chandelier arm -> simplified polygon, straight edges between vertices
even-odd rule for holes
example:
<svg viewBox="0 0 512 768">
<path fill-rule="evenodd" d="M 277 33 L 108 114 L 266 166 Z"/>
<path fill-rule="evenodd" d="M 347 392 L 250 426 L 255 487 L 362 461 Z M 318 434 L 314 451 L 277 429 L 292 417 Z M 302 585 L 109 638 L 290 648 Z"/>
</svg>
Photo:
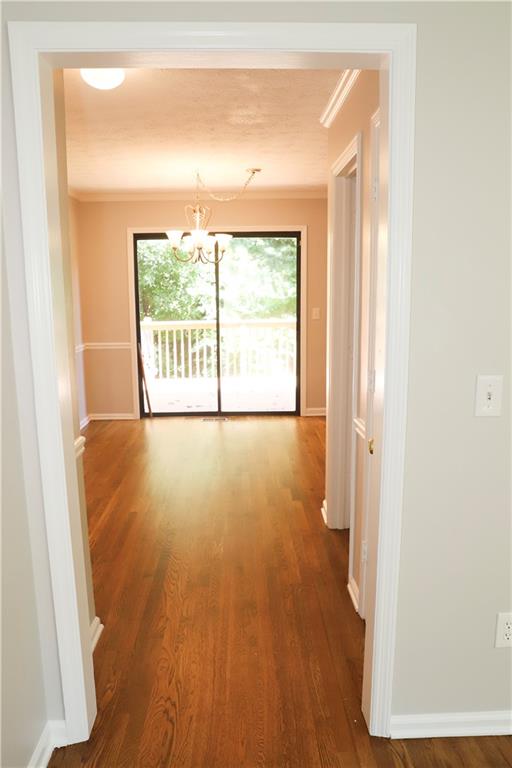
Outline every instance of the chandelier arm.
<svg viewBox="0 0 512 768">
<path fill-rule="evenodd" d="M 177 261 L 181 262 L 182 263 L 187 263 L 191 261 L 194 257 L 194 253 L 192 253 L 189 257 L 181 258 L 178 255 L 178 249 L 175 249 L 173 253 L 173 254 Z"/>
<path fill-rule="evenodd" d="M 235 193 L 224 195 L 217 195 L 208 188 L 198 172 L 196 177 L 198 187 L 201 187 L 206 194 L 212 199 L 218 202 L 227 202 L 235 200 L 242 196 L 253 179 L 262 169 L 254 168 L 249 170 L 249 175 L 246 181 L 240 190 Z"/>
</svg>

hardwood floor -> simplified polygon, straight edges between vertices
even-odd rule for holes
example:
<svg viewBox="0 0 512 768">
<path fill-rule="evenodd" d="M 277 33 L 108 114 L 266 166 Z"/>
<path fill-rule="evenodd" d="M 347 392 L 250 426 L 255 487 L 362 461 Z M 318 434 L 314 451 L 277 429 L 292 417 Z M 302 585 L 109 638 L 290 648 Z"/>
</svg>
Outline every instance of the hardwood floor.
<svg viewBox="0 0 512 768">
<path fill-rule="evenodd" d="M 506 737 L 394 741 L 369 737 L 360 709 L 364 624 L 354 612 L 347 590 L 348 533 L 326 530 L 320 514 L 324 483 L 324 420 L 314 418 L 258 417 L 216 422 L 181 418 L 92 423 L 86 431 L 85 472 L 97 614 L 106 626 L 95 652 L 98 716 L 89 742 L 55 750 L 50 767 L 151 768 L 502 768 L 512 765 L 512 746 Z"/>
</svg>

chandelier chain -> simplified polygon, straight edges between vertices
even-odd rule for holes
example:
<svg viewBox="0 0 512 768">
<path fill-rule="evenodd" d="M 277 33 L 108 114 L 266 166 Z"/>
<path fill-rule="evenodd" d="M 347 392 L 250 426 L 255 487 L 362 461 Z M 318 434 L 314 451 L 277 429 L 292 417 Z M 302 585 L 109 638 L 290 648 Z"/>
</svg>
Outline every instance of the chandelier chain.
<svg viewBox="0 0 512 768">
<path fill-rule="evenodd" d="M 197 171 L 196 177 L 198 186 L 212 199 L 218 202 L 229 202 L 240 198 L 244 193 L 256 174 L 262 170 L 258 168 L 251 168 L 253 169 L 248 169 L 249 175 L 242 188 L 236 193 L 225 195 L 218 195 L 209 189 Z"/>
</svg>

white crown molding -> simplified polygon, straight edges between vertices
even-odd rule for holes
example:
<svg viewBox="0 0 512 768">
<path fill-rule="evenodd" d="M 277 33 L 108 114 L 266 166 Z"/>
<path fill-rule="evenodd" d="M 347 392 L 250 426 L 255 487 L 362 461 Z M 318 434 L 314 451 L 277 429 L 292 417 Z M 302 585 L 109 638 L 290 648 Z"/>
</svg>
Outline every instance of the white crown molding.
<svg viewBox="0 0 512 768">
<path fill-rule="evenodd" d="M 195 195 L 195 189 L 165 190 L 135 190 L 131 191 L 111 190 L 102 190 L 82 191 L 74 189 L 69 189 L 69 196 L 79 202 L 126 202 L 175 201 L 186 203 Z M 311 199 L 327 199 L 327 185 L 323 186 L 271 188 L 263 188 L 252 190 L 247 190 L 243 195 L 242 200 Z"/>
<path fill-rule="evenodd" d="M 392 739 L 444 737 L 497 735 L 512 735 L 512 711 L 508 710 L 498 711 L 420 714 L 414 715 L 395 715 L 391 716 L 390 735 Z"/>
<path fill-rule="evenodd" d="M 329 128 L 348 97 L 361 71 L 358 69 L 346 69 L 343 73 L 330 97 L 328 102 L 320 118 L 320 122 L 325 128 Z"/>
</svg>

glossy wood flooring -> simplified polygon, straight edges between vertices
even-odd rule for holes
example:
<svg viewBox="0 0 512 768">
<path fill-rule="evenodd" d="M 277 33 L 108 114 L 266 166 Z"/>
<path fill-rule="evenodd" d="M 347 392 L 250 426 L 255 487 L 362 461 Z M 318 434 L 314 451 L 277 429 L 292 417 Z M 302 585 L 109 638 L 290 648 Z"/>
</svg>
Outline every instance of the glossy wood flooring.
<svg viewBox="0 0 512 768">
<path fill-rule="evenodd" d="M 360 709 L 364 625 L 353 610 L 346 588 L 348 535 L 325 529 L 320 513 L 324 482 L 324 421 L 316 418 L 260 417 L 204 422 L 199 419 L 157 419 L 138 422 L 102 422 L 90 425 L 86 433 L 85 469 L 97 614 L 106 626 L 95 653 L 99 713 L 89 742 L 54 751 L 51 767 L 92 766 L 108 768 L 502 768 L 512 765 L 511 742 L 504 738 L 391 741 L 369 737 Z"/>
</svg>

